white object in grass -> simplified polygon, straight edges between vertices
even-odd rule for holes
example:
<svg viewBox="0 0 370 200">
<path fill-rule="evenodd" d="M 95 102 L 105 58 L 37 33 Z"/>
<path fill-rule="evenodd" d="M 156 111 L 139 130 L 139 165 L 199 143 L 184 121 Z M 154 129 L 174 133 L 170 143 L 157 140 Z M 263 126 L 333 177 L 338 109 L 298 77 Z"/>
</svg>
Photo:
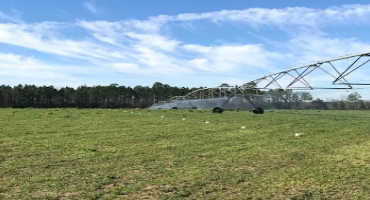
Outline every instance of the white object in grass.
<svg viewBox="0 0 370 200">
<path fill-rule="evenodd" d="M 241 126 L 241 129 L 246 129 L 246 126 Z"/>
<path fill-rule="evenodd" d="M 304 133 L 295 133 L 295 137 L 300 137 L 304 135 Z"/>
<path fill-rule="evenodd" d="M 209 124 L 209 121 L 205 121 L 205 124 Z"/>
<path fill-rule="evenodd" d="M 185 119 L 187 118 L 182 118 L 183 121 L 187 120 Z"/>
</svg>

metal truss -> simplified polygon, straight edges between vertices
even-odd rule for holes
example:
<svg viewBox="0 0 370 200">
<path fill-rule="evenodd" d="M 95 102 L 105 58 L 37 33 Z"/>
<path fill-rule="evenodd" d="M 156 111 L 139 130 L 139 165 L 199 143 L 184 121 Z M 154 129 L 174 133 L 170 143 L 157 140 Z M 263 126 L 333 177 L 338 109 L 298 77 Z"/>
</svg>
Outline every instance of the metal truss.
<svg viewBox="0 0 370 200">
<path fill-rule="evenodd" d="M 355 71 L 364 66 L 370 62 L 370 52 L 365 53 L 346 56 L 320 61 L 303 66 L 293 68 L 276 73 L 267 75 L 257 79 L 249 82 L 244 85 L 253 85 L 257 89 L 261 90 L 270 89 L 281 89 L 285 90 L 289 89 L 296 90 L 329 89 L 352 89 L 358 85 L 370 85 L 370 83 L 356 83 L 348 81 L 347 77 Z M 331 87 L 316 87 L 305 78 L 317 71 L 319 71 L 326 76 L 322 78 L 324 78 L 331 81 Z M 345 66 L 342 70 L 338 67 L 339 63 L 345 61 L 352 61 Z"/>
<path fill-rule="evenodd" d="M 235 87 L 231 86 L 225 86 L 227 87 L 222 87 L 204 88 L 198 89 L 187 94 L 188 95 L 182 96 L 176 96 L 171 98 L 171 100 L 177 100 L 196 99 L 205 99 L 212 98 L 227 97 L 232 96 L 243 95 L 243 92 L 240 87 L 236 86 Z"/>
<path fill-rule="evenodd" d="M 257 98 L 257 91 L 274 89 L 289 90 L 302 90 L 325 89 L 354 89 L 354 86 L 363 85 L 370 85 L 370 83 L 356 83 L 348 81 L 347 77 L 355 71 L 364 66 L 370 62 L 370 52 L 366 53 L 351 55 L 320 61 L 299 67 L 293 68 L 276 73 L 270 74 L 246 83 L 241 86 L 231 86 L 207 88 L 202 88 L 191 92 L 184 96 L 176 96 L 171 98 L 170 100 L 204 99 L 224 97 L 241 96 L 247 97 L 250 102 L 253 102 L 253 98 Z M 331 87 L 315 87 L 307 78 L 308 76 L 313 74 L 315 72 L 320 72 L 326 76 L 322 77 L 326 79 L 331 83 Z M 338 66 L 341 61 L 350 61 L 350 63 L 344 66 Z"/>
<path fill-rule="evenodd" d="M 226 98 L 228 99 L 232 97 L 242 97 L 246 100 L 255 108 L 257 107 L 255 103 L 257 100 L 262 98 L 267 96 L 266 95 L 250 94 L 245 90 L 241 87 L 237 86 L 222 86 L 224 87 L 204 88 L 198 89 L 187 94 L 188 95 L 182 96 L 177 96 L 173 97 L 168 101 L 181 100 L 190 100 L 194 99 L 199 100 L 203 100 L 218 98 Z M 255 89 L 251 91 L 255 92 Z M 226 100 L 225 103 L 227 102 Z"/>
</svg>

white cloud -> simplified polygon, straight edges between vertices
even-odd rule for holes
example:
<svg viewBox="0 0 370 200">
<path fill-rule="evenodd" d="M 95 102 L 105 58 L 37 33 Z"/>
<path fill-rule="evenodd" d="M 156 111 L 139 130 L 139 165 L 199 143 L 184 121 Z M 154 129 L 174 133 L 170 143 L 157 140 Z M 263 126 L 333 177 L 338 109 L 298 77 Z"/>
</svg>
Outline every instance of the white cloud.
<svg viewBox="0 0 370 200">
<path fill-rule="evenodd" d="M 165 54 L 165 53 L 158 51 L 149 47 L 138 45 L 134 47 L 136 52 L 133 56 L 135 60 L 142 68 L 148 74 L 156 75 L 167 74 L 167 75 L 176 74 L 190 73 L 193 71 L 185 65 L 185 61 L 179 58 Z"/>
<path fill-rule="evenodd" d="M 139 39 L 139 36 L 142 40 L 146 35 L 146 39 L 149 36 L 153 37 L 154 36 L 162 40 L 166 39 L 157 32 L 160 30 L 160 24 L 157 24 L 159 20 L 152 20 L 156 22 L 149 21 L 151 20 L 145 21 L 136 20 L 118 21 L 114 22 L 106 21 L 84 21 L 82 20 L 75 23 L 79 26 L 91 32 L 95 38 L 101 41 L 109 43 L 115 45 L 121 45 L 125 42 L 129 42 L 130 38 L 127 38 L 131 36 L 135 38 L 130 39 Z M 109 40 L 106 39 L 109 38 Z"/>
<path fill-rule="evenodd" d="M 90 41 L 84 40 L 76 40 L 64 38 L 63 36 L 59 37 L 60 33 L 51 30 L 54 28 L 58 29 L 59 24 L 50 23 L 46 22 L 47 23 L 33 24 L 0 24 L 0 42 L 13 45 L 36 50 L 41 52 L 88 60 L 104 59 L 121 59 L 126 57 L 118 51 L 113 49 L 108 49 L 105 47 Z"/>
<path fill-rule="evenodd" d="M 169 72 L 174 71 L 168 69 L 180 67 L 188 69 L 195 68 L 202 71 L 215 72 L 222 72 L 231 71 L 239 69 L 250 69 L 267 68 L 272 71 L 289 67 L 294 64 L 299 64 L 303 61 L 311 61 L 316 59 L 334 55 L 340 55 L 344 52 L 355 51 L 365 47 L 360 42 L 351 49 L 343 50 L 337 41 L 332 47 L 324 52 L 316 50 L 330 45 L 326 39 L 318 37 L 317 40 L 302 40 L 302 35 L 295 36 L 287 43 L 281 43 L 277 44 L 287 49 L 284 53 L 279 51 L 267 50 L 259 44 L 245 44 L 229 45 L 225 44 L 215 45 L 208 45 L 188 44 L 184 41 L 169 38 L 160 33 L 162 26 L 177 22 L 179 23 L 200 20 L 207 20 L 219 23 L 234 22 L 244 22 L 253 25 L 275 25 L 279 26 L 288 25 L 298 25 L 297 29 L 301 26 L 308 26 L 315 27 L 327 23 L 344 23 L 353 21 L 354 18 L 359 18 L 359 21 L 365 22 L 363 18 L 370 15 L 370 5 L 345 5 L 347 6 L 333 7 L 325 9 L 315 9 L 300 7 L 293 7 L 278 9 L 252 8 L 243 10 L 225 10 L 213 12 L 201 13 L 187 13 L 171 16 L 167 15 L 163 15 L 151 17 L 146 20 L 133 20 L 113 22 L 99 21 L 95 22 L 81 21 L 79 25 L 93 32 L 93 36 L 100 41 L 120 46 L 124 45 L 133 48 L 126 53 L 135 59 L 129 61 L 137 64 L 141 69 L 150 71 L 151 67 L 144 66 L 152 66 L 167 65 L 160 70 Z M 175 55 L 160 51 L 176 52 Z M 179 45 L 182 45 L 186 52 L 182 51 Z M 285 62 L 285 66 L 278 65 Z M 167 62 L 161 62 L 163 58 Z M 319 46 L 322 42 L 326 44 Z M 157 53 L 154 49 L 160 50 Z"/>
<path fill-rule="evenodd" d="M 284 55 L 272 52 L 265 50 L 262 46 L 254 44 L 250 44 L 248 45 L 228 45 L 212 46 L 190 45 L 185 45 L 184 49 L 197 54 L 195 58 L 189 61 L 189 63 L 199 69 L 212 72 L 232 72 L 235 70 L 244 70 L 249 71 L 259 69 L 264 69 L 268 68 L 270 71 L 273 67 L 272 64 L 272 60 L 283 59 Z"/>
<path fill-rule="evenodd" d="M 47 54 L 54 54 L 62 57 L 75 58 L 105 69 L 112 69 L 117 73 L 167 77 L 201 74 L 207 74 L 216 79 L 223 80 L 224 73 L 234 77 L 226 80 L 242 80 L 245 76 L 245 81 L 252 77 L 257 78 L 269 72 L 274 72 L 288 68 L 298 64 L 303 64 L 319 59 L 360 51 L 370 50 L 370 45 L 355 38 L 345 38 L 331 37 L 320 29 L 327 24 L 365 23 L 370 15 L 370 5 L 348 5 L 323 9 L 316 9 L 300 7 L 294 7 L 278 9 L 256 8 L 241 10 L 225 10 L 213 12 L 197 13 L 185 13 L 171 16 L 165 15 L 150 17 L 146 20 L 98 21 L 89 21 L 79 20 L 72 24 L 68 23 L 45 22 L 29 24 L 12 21 L 0 12 L 0 18 L 10 22 L 0 24 L 0 43 L 8 44 L 38 51 Z M 288 37 L 283 41 L 279 41 L 275 47 L 271 47 L 262 42 L 228 43 L 227 39 L 219 38 L 225 42 L 196 43 L 179 38 L 171 30 L 173 24 L 190 23 L 201 20 L 214 22 L 219 24 L 234 23 L 245 25 L 258 26 L 262 25 L 274 28 L 291 27 L 295 34 L 287 33 Z M 38 63 L 27 58 L 16 58 L 9 56 L 8 60 L 14 59 L 22 63 L 36 67 Z M 91 1 L 86 1 L 84 5 L 93 13 L 97 11 Z M 65 33 L 65 31 L 85 32 L 83 36 L 76 37 Z M 305 33 L 309 28 L 319 32 L 310 34 Z M 42 69 L 53 72 L 54 68 Z M 42 63 L 44 67 L 49 66 Z"/>
<path fill-rule="evenodd" d="M 286 48 L 291 52 L 295 52 L 295 54 L 299 59 L 299 64 L 306 64 L 326 58 L 336 57 L 345 55 L 361 53 L 370 52 L 370 43 L 362 42 L 354 38 L 339 38 L 323 36 L 315 35 L 302 34 L 290 39 L 288 43 L 287 41 Z"/>
<path fill-rule="evenodd" d="M 137 64 L 133 63 L 115 63 L 112 65 L 117 71 L 125 73 L 129 73 L 141 71 L 139 66 Z"/>
<path fill-rule="evenodd" d="M 158 31 L 160 27 L 171 22 L 185 22 L 192 21 L 207 20 L 218 23 L 221 22 L 244 22 L 253 25 L 275 25 L 279 26 L 284 25 L 294 25 L 315 26 L 330 23 L 337 23 L 341 24 L 346 23 L 369 23 L 367 19 L 370 15 L 370 4 L 361 5 L 359 4 L 355 4 L 351 5 L 346 5 L 334 7 L 330 7 L 326 9 L 317 9 L 302 7 L 291 7 L 278 9 L 260 8 L 250 8 L 242 10 L 224 10 L 212 12 L 196 13 L 183 13 L 176 15 L 162 15 L 151 17 L 146 20 L 132 20 L 125 22 L 131 25 L 135 24 L 136 27 L 145 30 Z"/>
<path fill-rule="evenodd" d="M 158 48 L 162 50 L 168 51 L 172 51 L 177 47 L 180 42 L 175 40 L 171 40 L 164 37 L 160 35 L 156 34 L 141 34 L 130 32 L 126 33 L 126 35 L 130 38 L 134 39 L 138 41 L 140 45 L 145 45 L 151 47 Z"/>
<path fill-rule="evenodd" d="M 89 1 L 85 1 L 83 4 L 84 7 L 92 13 L 95 14 L 97 13 L 97 9 L 95 4 L 93 2 Z"/>
<path fill-rule="evenodd" d="M 41 83 L 39 84 L 51 83 L 59 85 L 57 86 L 62 86 L 67 84 L 66 80 L 68 80 L 68 85 L 72 86 L 76 86 L 82 82 L 79 79 L 71 75 L 72 71 L 74 73 L 86 74 L 86 71 L 84 67 L 76 66 L 64 66 L 45 63 L 36 59 L 31 57 L 27 57 L 14 54 L 6 53 L 0 53 L 0 74 L 2 77 L 0 84 L 9 84 L 13 83 L 14 85 L 22 83 L 36 84 Z"/>
<path fill-rule="evenodd" d="M 98 21 L 91 21 L 93 22 L 85 21 L 79 21 L 78 20 L 77 25 L 87 30 L 91 33 L 92 33 L 95 38 L 103 42 L 105 42 L 114 45 L 120 45 L 122 36 L 122 32 L 124 32 L 124 27 L 118 22 Z"/>
<path fill-rule="evenodd" d="M 45 22 L 38 24 L 0 24 L 0 42 L 31 49 L 41 52 L 74 58 L 82 59 L 103 67 L 111 65 L 113 63 L 137 62 L 142 68 L 137 73 L 143 73 L 147 68 L 146 74 L 151 73 L 157 74 L 181 72 L 189 71 L 181 67 L 177 59 L 160 51 L 171 51 L 175 49 L 179 42 L 168 39 L 160 35 L 154 34 L 141 34 L 130 32 L 124 33 L 125 39 L 119 39 L 118 36 L 107 37 L 103 35 L 97 39 L 105 43 L 118 44 L 114 47 L 91 40 L 76 40 L 64 38 L 59 29 L 63 24 Z M 110 25 L 107 23 L 98 23 L 102 26 Z M 92 32 L 95 37 L 98 33 Z M 89 27 L 92 29 L 95 27 Z M 127 73 L 133 73 L 131 71 Z M 88 24 L 83 25 L 88 26 Z M 113 32 L 112 34 L 117 34 Z"/>
</svg>

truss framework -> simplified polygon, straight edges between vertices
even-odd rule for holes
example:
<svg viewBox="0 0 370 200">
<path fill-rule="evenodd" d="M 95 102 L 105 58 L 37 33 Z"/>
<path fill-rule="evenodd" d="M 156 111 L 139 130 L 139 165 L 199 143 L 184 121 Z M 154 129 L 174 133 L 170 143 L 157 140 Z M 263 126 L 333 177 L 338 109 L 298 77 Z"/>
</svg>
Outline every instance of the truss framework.
<svg viewBox="0 0 370 200">
<path fill-rule="evenodd" d="M 285 89 L 302 90 L 325 89 L 353 89 L 353 86 L 360 85 L 370 85 L 370 83 L 356 83 L 348 81 L 346 78 L 355 71 L 364 66 L 370 62 L 370 52 L 365 53 L 346 56 L 320 61 L 303 66 L 293 68 L 276 73 L 267 75 L 249 82 L 245 85 L 255 85 L 257 89 Z M 332 80 L 332 87 L 316 87 L 309 83 L 305 78 L 316 71 L 320 71 L 325 73 L 328 78 Z M 354 59 L 351 63 L 346 66 L 344 70 L 340 70 L 336 65 L 339 61 L 347 60 Z M 302 86 L 297 87 L 298 83 Z M 281 83 L 285 81 L 285 84 Z"/>
<path fill-rule="evenodd" d="M 276 73 L 270 74 L 246 83 L 242 86 L 232 86 L 208 88 L 204 88 L 193 91 L 184 96 L 176 96 L 171 98 L 170 100 L 201 99 L 235 96 L 240 95 L 247 97 L 249 101 L 253 101 L 253 95 L 248 95 L 245 91 L 252 90 L 261 90 L 278 89 L 287 90 L 287 89 L 296 90 L 331 89 L 352 89 L 356 86 L 361 85 L 370 85 L 370 83 L 354 83 L 347 80 L 347 77 L 355 71 L 364 66 L 370 62 L 370 52 L 345 56 L 320 61 L 306 65 L 289 69 Z M 315 87 L 305 78 L 316 71 L 320 71 L 326 74 L 327 78 L 331 80 L 332 87 Z M 338 62 L 345 60 L 349 60 L 354 59 L 350 63 L 341 70 L 337 65 Z M 299 83 L 301 86 L 297 86 Z"/>
</svg>

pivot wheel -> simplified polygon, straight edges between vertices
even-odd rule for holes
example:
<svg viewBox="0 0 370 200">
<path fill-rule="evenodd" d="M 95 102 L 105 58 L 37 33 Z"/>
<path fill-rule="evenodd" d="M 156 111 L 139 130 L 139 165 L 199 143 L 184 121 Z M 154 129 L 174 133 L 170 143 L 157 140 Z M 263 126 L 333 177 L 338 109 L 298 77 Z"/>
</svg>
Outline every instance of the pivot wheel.
<svg viewBox="0 0 370 200">
<path fill-rule="evenodd" d="M 254 109 L 253 112 L 255 114 L 264 114 L 264 109 L 260 107 L 258 107 Z"/>
<path fill-rule="evenodd" d="M 224 110 L 223 109 L 219 107 L 214 107 L 216 108 L 213 108 L 212 112 L 215 113 L 223 113 Z"/>
</svg>

